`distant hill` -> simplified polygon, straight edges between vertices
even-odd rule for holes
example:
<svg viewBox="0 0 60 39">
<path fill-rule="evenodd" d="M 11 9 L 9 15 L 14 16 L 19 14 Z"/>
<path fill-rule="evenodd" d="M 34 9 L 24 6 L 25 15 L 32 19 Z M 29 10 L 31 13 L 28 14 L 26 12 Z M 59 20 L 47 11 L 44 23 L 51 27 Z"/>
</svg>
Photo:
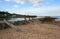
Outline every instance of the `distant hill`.
<svg viewBox="0 0 60 39">
<path fill-rule="evenodd" d="M 0 11 L 0 14 L 10 14 L 10 13 L 2 11 Z"/>
<path fill-rule="evenodd" d="M 6 17 L 13 18 L 11 17 L 15 18 L 19 18 L 28 17 L 26 18 L 32 17 L 36 17 L 38 16 L 29 15 L 25 15 L 15 14 L 11 14 L 8 12 L 0 11 L 0 18 L 8 18 Z"/>
</svg>

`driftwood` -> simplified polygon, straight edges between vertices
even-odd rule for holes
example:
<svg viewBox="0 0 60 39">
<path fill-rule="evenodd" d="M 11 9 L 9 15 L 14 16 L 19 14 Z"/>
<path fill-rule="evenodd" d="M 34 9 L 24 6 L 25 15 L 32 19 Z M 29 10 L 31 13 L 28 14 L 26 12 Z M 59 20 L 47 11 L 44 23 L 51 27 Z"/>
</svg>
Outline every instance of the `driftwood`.
<svg viewBox="0 0 60 39">
<path fill-rule="evenodd" d="M 4 21 L 5 23 L 11 27 L 11 28 L 16 30 L 17 31 L 24 31 L 29 29 L 25 29 L 19 28 L 12 24 L 5 20 Z"/>
</svg>

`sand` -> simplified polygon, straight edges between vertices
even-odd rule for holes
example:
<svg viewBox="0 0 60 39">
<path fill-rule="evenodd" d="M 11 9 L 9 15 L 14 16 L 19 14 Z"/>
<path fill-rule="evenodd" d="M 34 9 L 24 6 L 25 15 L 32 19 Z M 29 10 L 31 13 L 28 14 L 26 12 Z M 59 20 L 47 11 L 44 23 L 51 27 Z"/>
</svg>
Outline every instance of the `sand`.
<svg viewBox="0 0 60 39">
<path fill-rule="evenodd" d="M 9 28 L 4 30 L 0 30 L 0 39 L 60 39 L 60 27 L 56 25 L 51 24 L 47 24 L 37 23 L 33 23 L 29 24 L 16 26 L 23 29 L 27 29 L 25 31 L 21 32 L 22 31 L 18 32 L 13 29 Z"/>
</svg>

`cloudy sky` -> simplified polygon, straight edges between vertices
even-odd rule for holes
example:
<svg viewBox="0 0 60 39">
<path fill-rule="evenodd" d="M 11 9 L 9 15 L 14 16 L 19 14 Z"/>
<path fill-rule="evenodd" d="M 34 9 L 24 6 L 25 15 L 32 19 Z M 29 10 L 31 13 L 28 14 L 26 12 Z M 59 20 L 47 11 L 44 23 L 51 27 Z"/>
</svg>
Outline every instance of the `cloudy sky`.
<svg viewBox="0 0 60 39">
<path fill-rule="evenodd" d="M 0 0 L 0 11 L 7 11 L 11 13 L 23 14 L 24 16 L 24 14 L 27 15 L 31 15 L 44 16 L 60 16 L 60 0 Z"/>
</svg>

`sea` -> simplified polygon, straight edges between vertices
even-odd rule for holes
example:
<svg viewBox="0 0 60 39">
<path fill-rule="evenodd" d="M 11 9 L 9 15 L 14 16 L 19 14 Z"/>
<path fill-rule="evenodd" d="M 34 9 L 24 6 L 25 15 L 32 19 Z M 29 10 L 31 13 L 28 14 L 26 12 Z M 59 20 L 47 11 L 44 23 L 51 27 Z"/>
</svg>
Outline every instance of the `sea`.
<svg viewBox="0 0 60 39">
<path fill-rule="evenodd" d="M 24 19 L 25 18 L 11 18 L 11 19 L 7 21 L 23 21 Z M 60 21 L 60 16 L 52 16 L 50 17 L 56 18 L 58 18 L 54 20 L 59 21 Z M 37 18 L 42 18 L 46 16 L 44 16 L 37 16 Z M 29 20 L 28 18 L 25 19 Z"/>
<path fill-rule="evenodd" d="M 24 21 L 25 19 L 25 18 L 11 18 L 11 19 L 7 21 Z M 29 20 L 29 18 L 26 18 L 27 19 L 25 20 Z"/>
</svg>

